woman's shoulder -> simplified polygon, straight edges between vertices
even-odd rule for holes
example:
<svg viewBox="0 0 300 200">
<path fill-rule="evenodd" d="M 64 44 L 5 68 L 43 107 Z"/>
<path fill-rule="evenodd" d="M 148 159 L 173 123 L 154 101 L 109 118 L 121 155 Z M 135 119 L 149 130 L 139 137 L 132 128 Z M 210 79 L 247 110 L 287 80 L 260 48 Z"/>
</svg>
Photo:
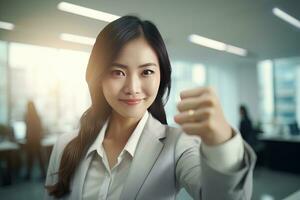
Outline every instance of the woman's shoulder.
<svg viewBox="0 0 300 200">
<path fill-rule="evenodd" d="M 179 134 L 180 134 L 181 130 L 180 128 L 172 126 L 172 125 L 162 123 L 162 122 L 155 117 L 151 115 L 151 112 L 148 119 L 148 121 L 145 126 L 147 130 L 149 129 L 153 131 L 154 129 L 156 133 L 161 133 L 161 135 L 168 138 L 169 137 L 173 137 Z"/>
<path fill-rule="evenodd" d="M 165 125 L 164 123 L 163 127 L 164 126 L 167 139 L 168 138 L 174 138 L 175 140 L 175 141 L 179 138 L 183 131 L 178 127 L 176 127 L 172 125 Z"/>
<path fill-rule="evenodd" d="M 71 131 L 73 132 L 65 133 L 64 133 L 58 136 L 58 137 L 52 151 L 49 163 L 47 176 L 45 185 L 52 185 L 56 183 L 58 179 L 58 177 L 57 173 L 59 169 L 60 162 L 65 146 L 74 138 L 78 135 L 78 131 Z"/>
<path fill-rule="evenodd" d="M 64 139 L 69 140 L 67 139 L 72 139 L 78 135 L 79 130 L 77 129 L 75 130 L 73 130 L 69 132 L 62 133 L 59 137 L 59 139 Z"/>
<path fill-rule="evenodd" d="M 172 133 L 179 134 L 183 131 L 178 127 L 176 127 L 172 125 L 164 125 L 168 133 Z"/>
<path fill-rule="evenodd" d="M 73 139 L 78 135 L 78 131 L 80 130 L 74 130 L 74 131 L 63 133 L 60 135 L 58 137 L 55 145 L 55 149 L 61 150 L 64 149 L 65 146 Z"/>
</svg>

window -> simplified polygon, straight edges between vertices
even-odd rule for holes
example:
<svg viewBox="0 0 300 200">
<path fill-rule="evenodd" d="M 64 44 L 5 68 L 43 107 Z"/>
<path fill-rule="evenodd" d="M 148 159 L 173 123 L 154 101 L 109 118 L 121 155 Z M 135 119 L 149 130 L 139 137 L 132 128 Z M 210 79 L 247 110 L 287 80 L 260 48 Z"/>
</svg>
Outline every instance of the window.
<svg viewBox="0 0 300 200">
<path fill-rule="evenodd" d="M 289 58 L 270 60 L 266 60 L 258 63 L 259 82 L 260 92 L 260 107 L 262 119 L 263 127 L 266 132 L 273 132 L 273 134 L 277 134 L 273 129 L 276 125 L 278 129 L 277 133 L 281 133 L 287 125 L 297 122 L 299 125 L 300 119 L 299 117 L 300 113 L 299 105 L 300 101 L 300 95 L 298 91 L 300 90 L 300 84 L 299 80 L 300 76 L 300 57 L 294 58 Z"/>
<path fill-rule="evenodd" d="M 35 103 L 35 105 L 40 115 L 44 126 L 47 132 L 69 131 L 77 127 L 79 118 L 90 103 L 89 98 L 87 85 L 85 82 L 85 71 L 89 57 L 88 53 L 76 51 L 58 49 L 15 43 L 10 43 L 9 56 L 11 88 L 11 121 L 13 124 L 24 119 L 27 101 L 31 98 Z"/>
</svg>

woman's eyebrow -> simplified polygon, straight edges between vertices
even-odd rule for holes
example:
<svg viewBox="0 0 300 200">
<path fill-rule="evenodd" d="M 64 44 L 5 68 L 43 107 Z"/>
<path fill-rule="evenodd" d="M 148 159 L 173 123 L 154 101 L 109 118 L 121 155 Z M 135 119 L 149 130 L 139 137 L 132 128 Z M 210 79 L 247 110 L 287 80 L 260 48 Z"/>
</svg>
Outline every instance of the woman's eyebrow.
<svg viewBox="0 0 300 200">
<path fill-rule="evenodd" d="M 113 64 L 112 62 L 112 66 L 114 66 L 122 68 L 128 68 L 128 66 L 126 65 L 114 62 Z M 138 68 L 141 68 L 151 66 L 158 66 L 154 63 L 144 63 L 146 64 L 139 65 Z"/>
</svg>

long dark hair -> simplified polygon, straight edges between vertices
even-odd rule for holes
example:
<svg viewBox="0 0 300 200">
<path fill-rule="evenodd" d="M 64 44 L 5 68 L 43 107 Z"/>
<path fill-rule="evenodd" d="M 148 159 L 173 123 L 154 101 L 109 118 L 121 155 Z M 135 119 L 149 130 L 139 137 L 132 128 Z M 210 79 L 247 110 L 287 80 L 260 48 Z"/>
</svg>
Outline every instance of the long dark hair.
<svg viewBox="0 0 300 200">
<path fill-rule="evenodd" d="M 164 106 L 168 99 L 171 87 L 171 67 L 167 51 L 163 40 L 156 26 L 151 21 L 143 21 L 137 17 L 133 16 L 123 16 L 107 25 L 99 34 L 93 47 L 87 68 L 86 74 L 86 78 L 89 88 L 92 104 L 84 113 L 80 120 L 80 127 L 79 134 L 72 140 L 68 143 L 63 152 L 58 172 L 58 182 L 51 186 L 46 186 L 49 194 L 57 198 L 64 196 L 70 192 L 70 182 L 78 165 L 85 155 L 90 146 L 94 141 L 108 116 L 111 112 L 111 108 L 104 97 L 101 85 L 101 76 L 106 68 L 118 54 L 124 45 L 135 38 L 143 37 L 154 50 L 159 60 L 161 79 L 157 96 L 153 103 L 148 109 L 151 114 L 163 124 L 167 124 L 166 116 Z"/>
</svg>

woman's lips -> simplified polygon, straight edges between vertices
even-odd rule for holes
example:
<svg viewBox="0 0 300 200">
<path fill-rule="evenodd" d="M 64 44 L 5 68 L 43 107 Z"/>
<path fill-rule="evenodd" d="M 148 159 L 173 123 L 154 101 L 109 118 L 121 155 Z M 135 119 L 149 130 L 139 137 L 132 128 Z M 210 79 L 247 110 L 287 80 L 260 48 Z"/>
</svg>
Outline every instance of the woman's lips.
<svg viewBox="0 0 300 200">
<path fill-rule="evenodd" d="M 119 100 L 129 105 L 135 105 L 140 103 L 143 99 L 121 99 Z"/>
</svg>

